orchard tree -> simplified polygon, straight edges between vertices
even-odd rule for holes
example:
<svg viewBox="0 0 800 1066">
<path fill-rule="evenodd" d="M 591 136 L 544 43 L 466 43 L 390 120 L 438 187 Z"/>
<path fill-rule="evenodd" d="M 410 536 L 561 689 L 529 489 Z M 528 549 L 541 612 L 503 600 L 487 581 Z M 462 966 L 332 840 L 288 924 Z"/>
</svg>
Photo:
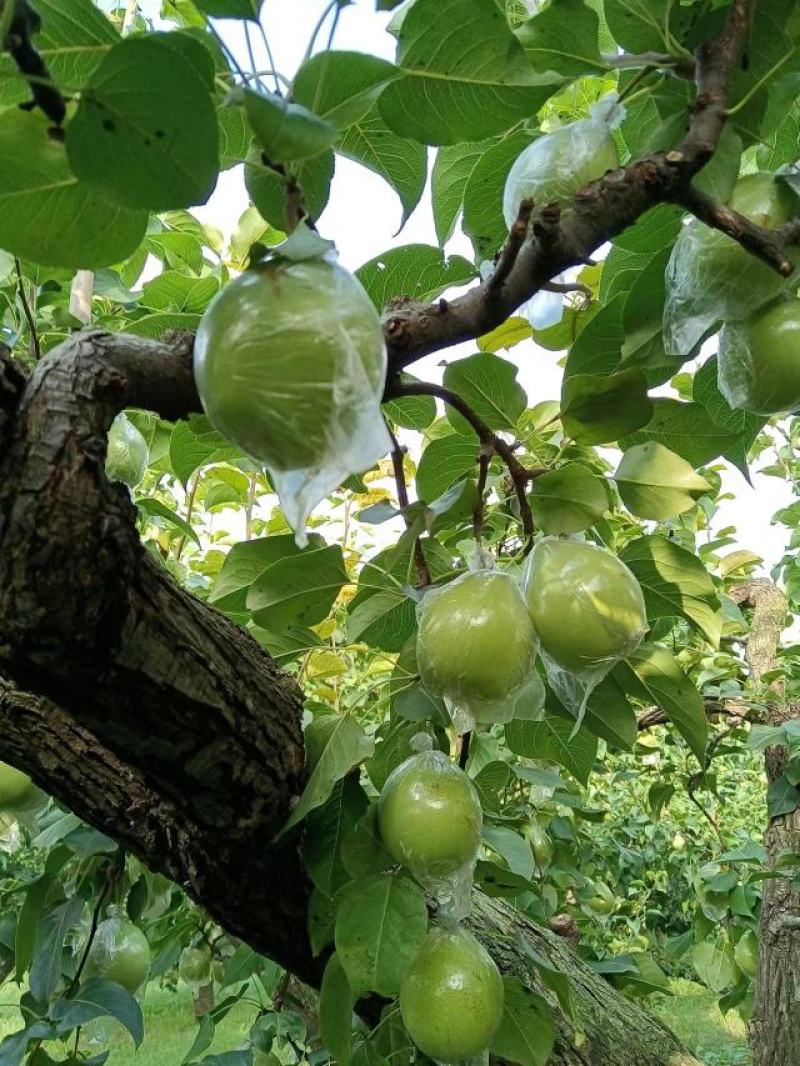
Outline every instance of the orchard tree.
<svg viewBox="0 0 800 1066">
<path fill-rule="evenodd" d="M 7 834 L 25 845 L 3 859 L 0 971 L 22 986 L 20 1029 L 0 1044 L 2 1066 L 105 1062 L 109 1016 L 142 1039 L 138 994 L 149 975 L 205 991 L 197 1036 L 184 1061 L 233 1066 L 296 1060 L 383 1063 L 398 1055 L 450 1061 L 491 1055 L 526 1066 L 687 1066 L 697 1060 L 637 1000 L 667 981 L 650 951 L 645 872 L 622 893 L 627 858 L 607 843 L 602 779 L 624 764 L 631 793 L 645 782 L 651 830 L 672 803 L 693 806 L 714 837 L 693 875 L 691 908 L 668 951 L 749 1020 L 757 1066 L 800 1063 L 797 853 L 800 848 L 795 652 L 778 641 L 800 591 L 792 553 L 772 583 L 750 579 L 757 557 L 708 535 L 722 492 L 722 459 L 743 471 L 766 452 L 769 474 L 797 483 L 800 335 L 794 243 L 800 236 L 797 148 L 800 8 L 793 0 L 377 0 L 396 43 L 396 62 L 331 47 L 347 0 L 331 2 L 297 72 L 258 68 L 259 0 L 166 0 L 156 27 L 129 1 L 121 11 L 79 0 L 6 0 L 0 6 L 0 277 L 4 344 L 0 353 L 0 793 Z M 407 220 L 429 181 L 438 245 L 396 245 L 352 275 L 339 265 L 321 221 L 339 155 L 373 170 L 396 192 Z M 770 823 L 764 848 L 737 829 L 748 794 L 721 792 L 715 766 L 747 748 L 766 751 Z M 224 170 L 241 164 L 251 203 L 230 240 L 192 216 Z M 508 350 L 528 339 L 565 356 L 560 400 L 524 393 Z M 209 1057 L 216 1021 L 242 1000 L 254 1005 L 247 1045 Z M 411 373 L 417 360 L 467 342 L 474 352 L 447 359 L 441 383 Z M 458 224 L 474 249 L 471 259 L 444 251 Z M 636 925 L 621 953 L 614 918 L 621 909 Z M 795 504 L 777 517 L 794 532 L 800 523 Z M 228 44 L 243 34 L 250 63 Z"/>
</svg>

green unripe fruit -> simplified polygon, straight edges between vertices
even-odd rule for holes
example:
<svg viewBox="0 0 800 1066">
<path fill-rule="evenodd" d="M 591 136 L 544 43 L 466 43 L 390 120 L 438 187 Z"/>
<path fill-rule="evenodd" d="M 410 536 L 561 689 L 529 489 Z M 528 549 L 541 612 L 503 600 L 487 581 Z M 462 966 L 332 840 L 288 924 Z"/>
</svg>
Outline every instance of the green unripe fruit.
<svg viewBox="0 0 800 1066">
<path fill-rule="evenodd" d="M 564 206 L 572 204 L 576 194 L 583 187 L 619 166 L 619 155 L 610 131 L 604 123 L 588 120 L 578 120 L 536 139 L 522 152 L 511 167 L 504 190 L 503 210 L 506 223 L 510 229 L 517 217 L 522 199 L 532 199 L 537 209 L 556 202 Z"/>
<path fill-rule="evenodd" d="M 675 851 L 681 851 L 685 850 L 686 844 L 686 840 L 682 833 L 676 832 L 672 841 L 672 846 Z"/>
<path fill-rule="evenodd" d="M 354 431 L 363 417 L 363 388 L 380 400 L 386 372 L 386 353 L 380 319 L 370 298 L 354 276 L 343 268 L 322 258 L 300 261 L 276 260 L 245 272 L 216 295 L 201 321 L 195 345 L 194 368 L 198 390 L 206 413 L 216 428 L 244 451 L 276 472 L 321 467 L 332 449 Z"/>
<path fill-rule="evenodd" d="M 668 298 L 665 310 L 665 333 L 668 353 L 688 355 L 715 323 L 737 321 L 748 317 L 788 288 L 788 280 L 750 253 L 732 238 L 695 220 L 681 230 L 667 269 Z M 756 223 L 767 228 L 778 228 L 797 214 L 800 202 L 786 182 L 770 173 L 756 173 L 738 180 L 729 205 Z"/>
<path fill-rule="evenodd" d="M 576 675 L 590 675 L 629 655 L 640 643 L 648 627 L 642 591 L 635 577 L 625 564 L 610 552 L 587 542 L 547 539 L 537 544 L 526 565 L 524 586 L 534 625 L 544 650 L 559 666 Z"/>
<path fill-rule="evenodd" d="M 477 571 L 465 574 L 440 589 L 428 594 L 422 603 L 417 640 L 417 661 L 423 684 L 431 692 L 465 704 L 484 704 L 510 699 L 531 671 L 537 648 L 536 634 L 518 584 L 507 574 L 490 571 Z"/>
<path fill-rule="evenodd" d="M 145 438 L 127 417 L 121 412 L 113 422 L 108 435 L 105 471 L 109 480 L 122 482 L 133 488 L 140 484 L 146 472 L 149 460 L 149 449 Z"/>
<path fill-rule="evenodd" d="M 380 798 L 378 818 L 381 837 L 386 848 L 397 862 L 416 873 L 432 878 L 450 875 L 475 859 L 480 843 L 482 823 L 482 812 L 477 792 L 467 775 L 442 752 L 428 751 L 412 756 L 395 769 L 386 780 Z"/>
<path fill-rule="evenodd" d="M 179 962 L 179 976 L 189 985 L 199 985 L 208 981 L 211 971 L 212 956 L 210 948 L 205 945 L 198 947 L 187 947 L 182 951 Z"/>
<path fill-rule="evenodd" d="M 23 813 L 41 805 L 42 794 L 33 782 L 26 774 L 7 764 L 0 762 L 0 810 L 12 814 Z"/>
<path fill-rule="evenodd" d="M 718 379 L 720 390 L 730 406 L 763 415 L 786 414 L 800 410 L 800 299 L 779 300 L 745 321 L 728 324 L 722 332 L 718 361 Z"/>
<path fill-rule="evenodd" d="M 756 934 L 751 930 L 747 930 L 739 940 L 734 949 L 734 959 L 741 971 L 750 978 L 754 978 L 758 971 L 758 940 Z"/>
<path fill-rule="evenodd" d="M 586 906 L 595 914 L 599 916 L 608 916 L 616 909 L 616 899 L 614 895 L 608 887 L 601 883 L 596 883 L 594 887 L 594 895 L 586 901 Z"/>
<path fill-rule="evenodd" d="M 526 834 L 531 845 L 536 863 L 540 870 L 546 869 L 552 862 L 554 855 L 554 847 L 551 839 L 547 832 L 536 822 L 532 821 L 526 829 Z"/>
<path fill-rule="evenodd" d="M 425 1055 L 441 1062 L 451 1063 L 478 1055 L 488 1047 L 502 1020 L 504 1003 L 504 991 L 501 977 L 492 958 L 471 934 L 457 926 L 432 928 L 420 951 L 409 968 L 401 985 L 399 1002 L 402 1019 L 412 1040 Z"/>
<path fill-rule="evenodd" d="M 148 976 L 150 964 L 150 948 L 144 933 L 129 921 L 114 916 L 99 923 L 87 960 L 87 975 L 98 976 L 117 983 L 133 994 L 143 985 Z"/>
</svg>

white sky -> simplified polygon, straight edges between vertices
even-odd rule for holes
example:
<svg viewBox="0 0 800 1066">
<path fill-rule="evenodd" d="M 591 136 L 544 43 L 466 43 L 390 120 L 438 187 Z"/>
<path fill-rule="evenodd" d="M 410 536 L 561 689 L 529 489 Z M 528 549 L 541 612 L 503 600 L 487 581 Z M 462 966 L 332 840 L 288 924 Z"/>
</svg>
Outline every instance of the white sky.
<svg viewBox="0 0 800 1066">
<path fill-rule="evenodd" d="M 401 213 L 399 200 L 389 186 L 365 168 L 337 156 L 335 178 L 329 203 L 318 223 L 322 235 L 336 242 L 342 264 L 352 270 L 392 247 L 412 243 L 437 244 L 428 191 L 402 232 L 396 235 Z M 729 467 L 724 476 L 724 487 L 735 499 L 723 502 L 714 523 L 715 530 L 734 524 L 738 531 L 736 547 L 748 548 L 765 558 L 765 573 L 783 554 L 789 531 L 770 523 L 774 512 L 792 501 L 790 486 L 780 479 L 754 474 L 752 488 L 735 468 Z M 326 5 L 323 0 L 269 0 L 264 4 L 263 21 L 278 70 L 290 79 L 301 62 L 313 28 Z M 394 39 L 384 31 L 389 16 L 374 12 L 374 0 L 359 0 L 341 11 L 334 47 L 365 52 L 393 59 Z M 502 354 L 519 366 L 519 378 L 532 404 L 560 396 L 561 369 L 556 365 L 560 355 L 543 350 L 530 340 Z M 230 234 L 248 202 L 240 167 L 223 174 L 209 203 L 193 213 Z M 472 353 L 474 346 L 462 345 L 419 361 L 414 368 L 415 375 L 434 380 L 440 379 L 439 364 Z M 216 24 L 239 58 L 246 55 L 240 25 L 231 21 Z M 459 234 L 446 249 L 472 258 L 470 244 Z M 269 67 L 258 34 L 252 35 L 260 70 Z M 327 25 L 318 39 L 318 48 L 327 42 Z M 159 6 L 152 0 L 144 0 L 142 10 Z"/>
</svg>

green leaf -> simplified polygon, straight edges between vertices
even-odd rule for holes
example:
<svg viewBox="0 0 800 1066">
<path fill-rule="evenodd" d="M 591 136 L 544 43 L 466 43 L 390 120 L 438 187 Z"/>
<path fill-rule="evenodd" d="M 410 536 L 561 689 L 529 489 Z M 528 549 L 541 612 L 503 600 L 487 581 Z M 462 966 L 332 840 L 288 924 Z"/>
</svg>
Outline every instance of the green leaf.
<svg viewBox="0 0 800 1066">
<path fill-rule="evenodd" d="M 517 380 L 518 369 L 516 365 L 492 353 L 481 352 L 447 364 L 443 377 L 445 387 L 456 393 L 490 428 L 512 430 L 528 404 L 526 393 Z M 447 407 L 448 418 L 456 431 L 460 433 L 471 432 L 470 424 L 453 408 Z"/>
<path fill-rule="evenodd" d="M 80 986 L 71 998 L 58 1000 L 51 1008 L 50 1015 L 57 1025 L 59 1035 L 64 1035 L 99 1017 L 112 1016 L 128 1030 L 137 1048 L 144 1038 L 144 1025 L 141 1007 L 134 997 L 120 985 L 100 977 L 92 977 Z"/>
<path fill-rule="evenodd" d="M 534 859 L 530 844 L 517 832 L 505 826 L 485 825 L 482 832 L 482 839 L 487 846 L 504 860 L 512 872 L 528 879 L 532 878 L 534 873 Z"/>
<path fill-rule="evenodd" d="M 202 314 L 221 286 L 218 279 L 210 275 L 200 278 L 194 278 L 175 270 L 168 270 L 144 284 L 142 294 L 142 305 L 157 310 L 167 310 L 192 314 Z"/>
<path fill-rule="evenodd" d="M 248 194 L 261 215 L 270 225 L 279 230 L 288 232 L 291 227 L 286 216 L 286 179 L 264 162 L 262 151 L 255 146 L 248 153 L 245 168 L 245 183 Z M 328 150 L 315 157 L 300 162 L 292 168 L 298 183 L 303 188 L 305 209 L 313 220 L 319 217 L 328 201 L 335 163 L 333 151 Z"/>
<path fill-rule="evenodd" d="M 100 198 L 88 184 L 79 181 L 70 170 L 63 144 L 49 136 L 49 122 L 43 115 L 14 108 L 0 113 L 0 246 L 27 261 L 51 267 L 96 269 L 125 259 L 139 246 L 145 233 L 147 213 L 116 206 Z"/>
<path fill-rule="evenodd" d="M 417 0 L 407 11 L 399 28 L 397 63 L 404 75 L 386 87 L 378 103 L 386 124 L 400 134 L 428 144 L 450 144 L 464 140 L 479 140 L 507 129 L 520 119 L 531 117 L 563 82 L 562 77 L 552 74 L 537 75 L 494 0 Z"/>
<path fill-rule="evenodd" d="M 712 356 L 695 374 L 692 391 L 693 399 L 705 408 L 714 424 L 726 433 L 735 434 L 735 439 L 725 447 L 721 454 L 735 464 L 749 480 L 747 465 L 747 456 L 751 447 L 768 418 L 738 409 L 731 408 L 719 391 L 717 377 L 717 356 Z"/>
<path fill-rule="evenodd" d="M 723 128 L 719 143 L 709 162 L 697 173 L 692 182 L 694 187 L 714 198 L 725 202 L 729 200 L 739 176 L 743 144 L 732 124 L 728 123 Z"/>
<path fill-rule="evenodd" d="M 192 415 L 189 420 L 176 423 L 171 433 L 169 446 L 170 462 L 173 471 L 185 487 L 195 471 L 210 463 L 240 458 L 242 454 L 238 448 L 232 445 L 213 428 L 206 416 Z"/>
<path fill-rule="evenodd" d="M 661 708 L 683 737 L 699 761 L 703 760 L 708 734 L 708 726 L 702 697 L 670 652 L 660 646 L 652 644 L 643 644 L 625 660 L 629 670 L 630 691 L 638 694 L 640 698 Z"/>
<path fill-rule="evenodd" d="M 384 87 L 400 73 L 394 65 L 376 56 L 357 52 L 327 50 L 314 55 L 301 66 L 294 78 L 292 89 L 294 100 L 342 131 L 363 118 L 373 107 Z"/>
<path fill-rule="evenodd" d="M 31 992 L 37 1001 L 44 1003 L 48 1001 L 60 981 L 62 972 L 62 953 L 66 936 L 78 923 L 85 907 L 85 901 L 78 895 L 59 903 L 44 912 L 37 927 L 33 961 L 30 970 L 29 982 Z"/>
<path fill-rule="evenodd" d="M 377 105 L 365 115 L 347 129 L 336 146 L 339 153 L 365 166 L 388 183 L 397 194 L 403 208 L 400 229 L 419 202 L 425 187 L 427 171 L 427 151 L 419 142 L 399 136 L 387 127 Z"/>
<path fill-rule="evenodd" d="M 693 950 L 692 959 L 695 969 L 703 982 L 713 991 L 718 993 L 737 982 L 738 976 L 737 968 L 728 947 L 724 934 L 719 934 L 714 941 L 704 941 L 696 945 Z"/>
<path fill-rule="evenodd" d="M 649 422 L 636 432 L 632 433 L 621 441 L 623 449 L 648 441 L 656 441 L 682 457 L 695 468 L 705 465 L 740 444 L 741 435 L 732 433 L 712 421 L 706 409 L 697 402 L 688 403 L 660 397 L 652 401 L 653 413 Z"/>
<path fill-rule="evenodd" d="M 407 639 L 415 631 L 416 603 L 402 589 L 390 587 L 350 603 L 348 610 L 347 635 L 348 643 L 363 642 L 373 647 L 392 652 L 399 651 Z"/>
<path fill-rule="evenodd" d="M 477 161 L 469 176 L 464 190 L 462 227 L 466 235 L 471 239 L 477 260 L 491 258 L 504 243 L 508 230 L 503 213 L 503 194 L 508 174 L 515 160 L 534 138 L 529 131 L 518 131 L 504 138 L 498 143 L 488 148 Z"/>
<path fill-rule="evenodd" d="M 663 536 L 653 535 L 632 540 L 620 553 L 619 557 L 632 571 L 642 588 L 649 620 L 677 616 L 683 617 L 698 629 L 714 647 L 718 647 L 722 629 L 722 617 L 719 599 L 711 576 L 696 555 Z"/>
<path fill-rule="evenodd" d="M 352 1053 L 353 1010 L 356 998 L 348 982 L 346 974 L 336 952 L 329 959 L 324 972 L 320 991 L 319 1010 L 320 1035 L 324 1045 L 339 1066 L 349 1066 Z"/>
<path fill-rule="evenodd" d="M 332 897 L 350 878 L 342 860 L 341 849 L 344 840 L 354 828 L 369 806 L 366 795 L 354 775 L 348 775 L 336 783 L 329 799 L 321 806 L 310 812 L 306 821 L 306 829 L 303 844 L 303 860 L 310 877 L 319 890 Z"/>
<path fill-rule="evenodd" d="M 0 1043 L 0 1066 L 20 1066 L 31 1041 L 35 1040 L 40 1041 L 54 1038 L 54 1028 L 51 1023 L 43 1021 L 34 1021 L 31 1025 L 22 1030 L 8 1035 Z"/>
<path fill-rule="evenodd" d="M 216 1027 L 214 1019 L 209 1012 L 200 1018 L 197 1032 L 190 1048 L 183 1060 L 182 1066 L 193 1062 L 205 1051 L 210 1047 L 213 1042 L 216 1031 Z"/>
<path fill-rule="evenodd" d="M 794 812 L 800 805 L 800 791 L 788 778 L 784 772 L 777 780 L 770 783 L 768 790 L 768 815 L 771 820 Z"/>
<path fill-rule="evenodd" d="M 600 309 L 588 323 L 572 345 L 565 366 L 565 381 L 575 375 L 596 375 L 611 374 L 618 366 L 625 337 L 623 323 L 624 298 L 618 297 Z M 568 341 L 556 345 L 556 349 L 567 346 Z"/>
<path fill-rule="evenodd" d="M 246 608 L 246 592 L 254 582 L 269 566 L 286 557 L 296 555 L 305 549 L 297 548 L 293 534 L 287 534 L 245 541 L 235 544 L 227 555 L 209 596 L 209 602 L 223 610 L 243 612 Z M 319 534 L 310 534 L 308 548 L 324 547 L 325 542 Z"/>
<path fill-rule="evenodd" d="M 534 480 L 530 492 L 535 525 L 547 534 L 565 534 L 578 532 L 590 528 L 609 508 L 609 495 L 605 479 L 595 474 L 580 462 L 571 462 L 558 469 L 545 473 Z"/>
<path fill-rule="evenodd" d="M 161 210 L 205 203 L 213 189 L 218 171 L 218 126 L 210 83 L 203 65 L 209 52 L 193 38 L 181 33 L 150 33 L 121 40 L 102 60 L 82 92 L 77 112 L 67 127 L 66 145 L 69 161 L 77 177 L 114 202 L 124 207 Z"/>
<path fill-rule="evenodd" d="M 251 586 L 247 595 L 247 608 L 253 612 L 253 618 L 257 625 L 276 632 L 294 624 L 313 626 L 326 618 L 341 589 L 349 580 L 344 564 L 341 545 L 319 546 L 310 545 L 295 555 L 288 555 L 278 560 L 265 570 Z"/>
<path fill-rule="evenodd" d="M 534 68 L 539 72 L 554 71 L 572 78 L 587 74 L 597 74 L 608 69 L 599 52 L 599 19 L 597 13 L 582 0 L 553 0 L 546 8 L 521 26 L 516 32 Z"/>
<path fill-rule="evenodd" d="M 618 44 L 626 50 L 636 53 L 650 51 L 669 51 L 669 42 L 664 39 L 664 28 L 669 22 L 669 13 L 672 7 L 672 0 L 604 0 L 604 14 L 610 30 Z"/>
<path fill-rule="evenodd" d="M 281 831 L 282 835 L 299 823 L 313 810 L 319 807 L 328 800 L 336 783 L 373 753 L 373 741 L 367 737 L 362 728 L 349 714 L 337 718 L 332 728 L 324 719 L 317 719 L 309 725 L 306 731 L 306 743 L 314 743 L 316 734 L 320 734 L 324 745 L 298 802 Z"/>
<path fill-rule="evenodd" d="M 254 135 L 272 164 L 307 159 L 319 155 L 334 143 L 337 133 L 333 126 L 300 104 L 289 102 L 284 98 L 265 91 L 257 92 L 250 89 L 238 89 L 232 97 L 236 102 L 241 101 Z"/>
<path fill-rule="evenodd" d="M 358 995 L 371 990 L 389 998 L 397 995 L 403 976 L 427 936 L 428 916 L 424 890 L 406 874 L 382 873 L 346 886 L 338 903 L 335 932 L 336 951 L 351 988 Z"/>
<path fill-rule="evenodd" d="M 446 257 L 438 247 L 421 244 L 415 244 L 394 248 L 364 264 L 355 273 L 380 312 L 394 297 L 402 296 L 428 302 L 448 288 L 465 284 L 475 277 L 474 266 L 461 256 Z"/>
<path fill-rule="evenodd" d="M 583 719 L 583 726 L 596 736 L 603 739 L 612 746 L 623 751 L 632 751 L 638 735 L 638 729 L 636 713 L 627 698 L 624 686 L 618 677 L 613 670 L 597 686 L 592 692 L 588 700 Z"/>
<path fill-rule="evenodd" d="M 466 473 L 475 469 L 479 453 L 479 444 L 476 435 L 452 434 L 433 441 L 424 449 L 417 469 L 416 486 L 419 497 L 426 501 L 431 501 L 442 495 L 446 490 Z"/>
<path fill-rule="evenodd" d="M 197 546 L 202 547 L 199 538 L 189 523 L 181 516 L 153 497 L 139 497 L 136 501 L 137 509 L 142 516 L 162 519 L 176 528 L 186 537 L 193 541 Z"/>
<path fill-rule="evenodd" d="M 542 721 L 516 720 L 505 724 L 505 736 L 508 746 L 513 753 L 527 758 L 555 762 L 569 770 L 580 782 L 586 783 L 593 767 L 597 751 L 597 740 L 585 729 L 580 729 L 573 735 L 575 722 L 547 712 Z"/>
<path fill-rule="evenodd" d="M 545 999 L 522 985 L 518 978 L 511 976 L 503 976 L 505 999 L 504 1012 L 501 1024 L 491 1043 L 491 1051 L 501 1058 L 527 1066 L 547 1066 L 555 1041 L 555 1029 L 550 1010 Z"/>
<path fill-rule="evenodd" d="M 32 961 L 37 930 L 41 914 L 45 906 L 49 892 L 57 883 L 53 876 L 45 874 L 29 884 L 17 921 L 14 945 L 15 977 L 17 984 L 21 982 Z"/>
<path fill-rule="evenodd" d="M 522 934 L 518 934 L 517 941 L 517 947 L 535 966 L 544 984 L 556 994 L 562 1010 L 567 1017 L 571 1019 L 575 1018 L 575 1010 L 572 995 L 572 987 L 569 975 L 558 969 L 548 960 L 535 951 L 529 941 Z"/>
<path fill-rule="evenodd" d="M 472 143 L 468 142 L 442 147 L 437 151 L 431 177 L 431 192 L 434 221 L 438 242 L 442 246 L 449 240 L 453 233 L 457 219 L 462 207 L 465 189 L 470 175 L 491 142 Z"/>
<path fill-rule="evenodd" d="M 257 22 L 259 15 L 262 0 L 192 0 L 196 7 L 205 14 L 214 18 L 224 18 L 243 19 Z"/>
<path fill-rule="evenodd" d="M 387 418 L 397 426 L 420 431 L 428 428 L 436 417 L 436 403 L 433 396 L 408 396 L 384 402 L 383 411 Z M 400 377 L 400 384 L 406 384 L 413 383 L 419 380 L 410 374 L 402 373 Z"/>
<path fill-rule="evenodd" d="M 561 420 L 566 434 L 582 444 L 595 444 L 611 442 L 649 423 L 653 412 L 653 402 L 647 394 L 647 379 L 640 370 L 628 370 L 604 376 L 577 374 L 565 379 L 561 399 Z"/>
<path fill-rule="evenodd" d="M 625 452 L 614 476 L 623 502 L 630 511 L 639 517 L 662 521 L 672 518 L 692 508 L 700 497 L 711 490 L 710 484 L 683 459 L 659 443 L 650 441 L 630 448 Z"/>
</svg>

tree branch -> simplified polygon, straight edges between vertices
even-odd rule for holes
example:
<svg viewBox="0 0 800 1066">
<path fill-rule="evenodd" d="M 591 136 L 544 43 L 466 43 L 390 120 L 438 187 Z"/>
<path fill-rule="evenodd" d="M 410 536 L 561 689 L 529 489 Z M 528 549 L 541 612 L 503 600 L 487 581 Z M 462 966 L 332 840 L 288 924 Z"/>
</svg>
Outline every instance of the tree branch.
<svg viewBox="0 0 800 1066">
<path fill-rule="evenodd" d="M 8 23 L 8 29 L 0 43 L 0 51 L 7 49 L 18 69 L 21 76 L 28 81 L 32 97 L 29 107 L 38 106 L 51 121 L 60 126 L 66 115 L 66 103 L 56 85 L 52 82 L 47 66 L 32 42 L 32 38 L 39 30 L 41 23 L 40 15 L 29 5 L 28 0 L 0 0 L 0 24 L 5 28 L 9 3 L 13 12 Z"/>
</svg>

